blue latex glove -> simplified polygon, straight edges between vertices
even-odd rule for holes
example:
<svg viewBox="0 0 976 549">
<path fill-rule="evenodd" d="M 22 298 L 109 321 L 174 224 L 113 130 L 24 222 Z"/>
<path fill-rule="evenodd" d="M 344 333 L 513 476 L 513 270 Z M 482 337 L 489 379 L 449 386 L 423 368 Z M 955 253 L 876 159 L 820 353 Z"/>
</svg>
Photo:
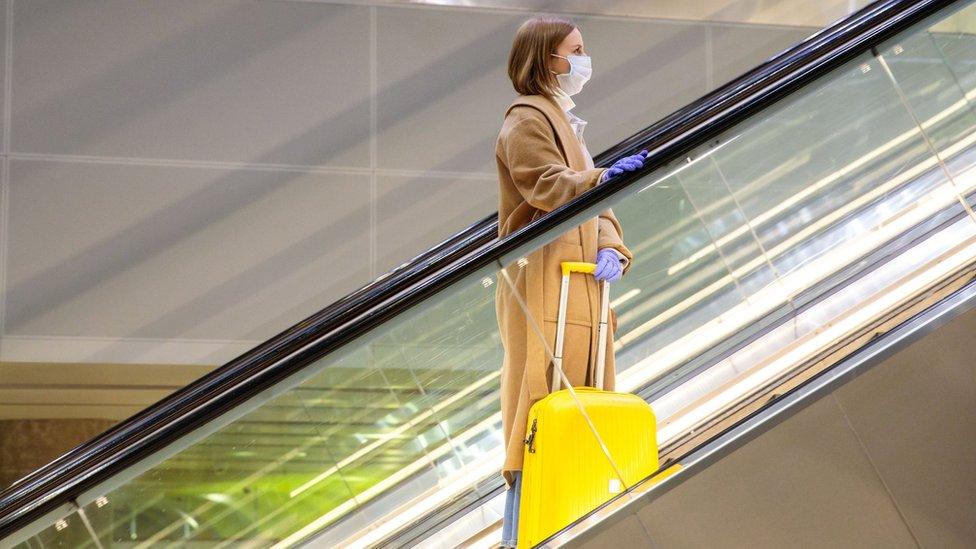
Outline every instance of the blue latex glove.
<svg viewBox="0 0 976 549">
<path fill-rule="evenodd" d="M 615 282 L 621 278 L 623 273 L 623 268 L 616 250 L 609 248 L 600 249 L 597 256 L 596 267 L 594 274 L 595 279 L 599 281 L 606 280 L 611 282 Z"/>
<path fill-rule="evenodd" d="M 642 150 L 640 153 L 622 158 L 617 161 L 601 175 L 601 183 L 626 172 L 631 172 L 643 167 L 644 161 L 648 155 L 648 150 Z"/>
</svg>

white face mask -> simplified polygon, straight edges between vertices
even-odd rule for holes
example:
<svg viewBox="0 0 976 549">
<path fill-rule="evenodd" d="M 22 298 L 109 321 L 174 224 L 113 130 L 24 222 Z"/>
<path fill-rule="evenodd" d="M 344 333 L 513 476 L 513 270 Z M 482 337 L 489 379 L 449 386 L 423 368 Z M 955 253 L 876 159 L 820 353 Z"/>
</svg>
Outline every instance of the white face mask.
<svg viewBox="0 0 976 549">
<path fill-rule="evenodd" d="M 566 57 L 554 54 L 549 55 L 565 59 L 570 63 L 570 72 L 566 74 L 557 74 L 557 79 L 560 89 L 568 95 L 571 96 L 580 92 L 583 87 L 590 78 L 592 73 L 591 60 L 590 56 L 572 55 Z"/>
</svg>

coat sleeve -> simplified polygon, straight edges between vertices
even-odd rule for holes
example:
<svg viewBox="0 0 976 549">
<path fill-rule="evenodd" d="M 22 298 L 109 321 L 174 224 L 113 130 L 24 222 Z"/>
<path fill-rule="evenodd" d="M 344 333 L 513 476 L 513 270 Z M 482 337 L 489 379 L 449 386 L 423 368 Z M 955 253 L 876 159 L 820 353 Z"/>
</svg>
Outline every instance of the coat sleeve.
<svg viewBox="0 0 976 549">
<path fill-rule="evenodd" d="M 509 115 L 515 117 L 501 148 L 501 153 L 515 186 L 526 202 L 532 207 L 545 212 L 551 211 L 580 195 L 597 184 L 605 168 L 598 168 L 576 171 L 568 167 L 556 144 L 556 138 L 551 126 L 542 113 L 531 107 L 514 108 Z"/>
<path fill-rule="evenodd" d="M 617 251 L 623 265 L 623 273 L 626 274 L 630 267 L 633 256 L 632 252 L 627 248 L 622 239 L 622 229 L 619 222 L 610 208 L 600 213 L 599 220 L 598 249 L 611 248 Z"/>
</svg>

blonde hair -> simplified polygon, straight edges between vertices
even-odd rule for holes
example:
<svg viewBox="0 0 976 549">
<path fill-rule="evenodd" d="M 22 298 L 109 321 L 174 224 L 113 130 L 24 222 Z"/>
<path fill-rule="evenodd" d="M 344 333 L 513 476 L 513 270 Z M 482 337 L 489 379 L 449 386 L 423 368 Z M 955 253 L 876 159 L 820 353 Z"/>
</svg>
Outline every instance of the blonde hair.
<svg viewBox="0 0 976 549">
<path fill-rule="evenodd" d="M 558 80 L 549 70 L 550 54 L 555 53 L 558 46 L 577 26 L 571 19 L 549 15 L 541 15 L 525 21 L 516 32 L 508 62 L 508 73 L 516 92 L 522 95 L 543 95 L 551 98 L 558 87 Z"/>
</svg>

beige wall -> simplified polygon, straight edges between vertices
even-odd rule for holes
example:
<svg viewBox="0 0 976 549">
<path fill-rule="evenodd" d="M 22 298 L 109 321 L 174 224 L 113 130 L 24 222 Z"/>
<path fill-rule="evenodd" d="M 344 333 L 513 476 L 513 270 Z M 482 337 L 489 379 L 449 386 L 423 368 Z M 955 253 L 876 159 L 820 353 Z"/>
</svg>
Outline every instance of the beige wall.
<svg viewBox="0 0 976 549">
<path fill-rule="evenodd" d="M 20 420 L 0 420 L 0 490 L 10 485 L 15 481 L 25 476 L 35 469 L 57 458 L 67 450 L 92 438 L 112 426 L 115 421 L 99 419 L 70 419 L 61 418 L 53 420 L 40 419 Z"/>
</svg>

